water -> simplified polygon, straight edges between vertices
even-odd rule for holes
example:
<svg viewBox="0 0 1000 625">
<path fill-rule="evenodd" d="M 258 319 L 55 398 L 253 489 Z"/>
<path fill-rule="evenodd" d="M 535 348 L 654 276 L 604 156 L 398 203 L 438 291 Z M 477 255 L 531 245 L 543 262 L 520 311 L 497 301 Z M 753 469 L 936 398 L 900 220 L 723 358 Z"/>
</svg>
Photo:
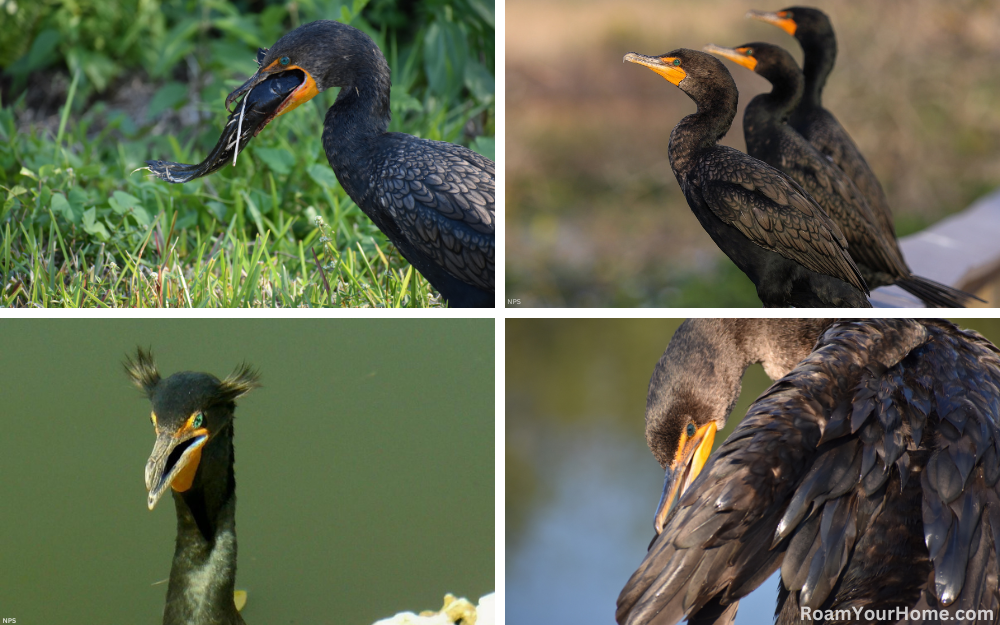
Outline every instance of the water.
<svg viewBox="0 0 1000 625">
<path fill-rule="evenodd" d="M 237 586 L 250 594 L 244 615 L 248 623 L 369 623 L 402 610 L 439 609 L 446 591 L 476 599 L 494 588 L 494 320 L 49 320 L 0 320 L 0 503 L 0 618 L 16 618 L 19 624 L 101 623 L 153 624 L 161 622 L 167 579 L 174 546 L 175 522 L 172 498 L 164 497 L 153 512 L 147 510 L 143 471 L 154 440 L 148 401 L 128 383 L 119 363 L 136 345 L 151 346 L 164 376 L 184 368 L 224 376 L 245 359 L 261 369 L 263 386 L 238 401 L 235 428 L 239 560 Z"/>
</svg>

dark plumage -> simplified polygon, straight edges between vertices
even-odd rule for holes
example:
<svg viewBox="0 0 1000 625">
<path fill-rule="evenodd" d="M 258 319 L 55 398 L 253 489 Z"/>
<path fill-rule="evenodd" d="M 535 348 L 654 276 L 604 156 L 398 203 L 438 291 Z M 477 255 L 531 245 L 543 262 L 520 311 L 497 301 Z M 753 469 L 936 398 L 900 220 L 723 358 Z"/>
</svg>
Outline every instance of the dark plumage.
<svg viewBox="0 0 1000 625">
<path fill-rule="evenodd" d="M 177 515 L 177 536 L 163 619 L 164 625 L 212 624 L 217 625 L 245 625 L 234 603 L 237 547 L 235 528 L 235 490 L 233 436 L 233 418 L 236 399 L 259 385 L 257 373 L 245 363 L 224 380 L 205 373 L 180 372 L 162 380 L 149 352 L 139 349 L 135 357 L 126 359 L 125 366 L 129 378 L 151 401 L 153 422 L 157 438 L 145 472 L 149 509 L 153 508 L 164 493 L 172 489 Z"/>
<path fill-rule="evenodd" d="M 629 53 L 624 60 L 648 66 L 684 91 L 698 106 L 697 112 L 682 119 L 670 134 L 669 153 L 671 167 L 692 210 L 715 242 L 756 285 L 758 294 L 765 306 L 838 306 L 871 307 L 865 296 L 869 292 L 847 249 L 847 243 L 839 228 L 801 187 L 782 172 L 736 150 L 717 144 L 729 129 L 736 112 L 738 94 L 730 73 L 716 58 L 701 52 L 680 48 L 658 57 Z"/>
<path fill-rule="evenodd" d="M 303 84 L 277 113 L 282 114 L 327 88 L 342 87 L 326 116 L 323 143 L 330 165 L 349 196 L 387 236 L 407 260 L 437 289 L 452 307 L 493 307 L 495 286 L 495 163 L 465 147 L 454 144 L 420 139 L 407 134 L 386 132 L 390 119 L 390 69 L 381 51 L 367 34 L 339 22 L 324 20 L 303 25 L 284 36 L 259 56 L 260 70 L 227 98 L 227 105 L 274 73 L 298 69 L 305 73 Z"/>
<path fill-rule="evenodd" d="M 780 27 L 798 40 L 804 52 L 803 72 L 805 81 L 803 98 L 792 114 L 789 123 L 822 153 L 826 155 L 852 179 L 861 191 L 883 229 L 894 233 L 893 217 L 887 199 L 879 181 L 848 133 L 830 112 L 822 106 L 822 91 L 835 63 L 837 52 L 836 40 L 829 18 L 819 9 L 796 6 L 776 12 L 750 11 L 748 16 Z"/>
<path fill-rule="evenodd" d="M 681 621 L 731 623 L 737 602 L 780 567 L 782 584 L 777 611 L 778 624 L 800 622 L 800 608 L 850 611 L 825 623 L 856 622 L 854 610 L 942 609 L 954 618 L 957 610 L 992 610 L 992 618 L 974 617 L 963 622 L 1000 622 L 1000 590 L 997 583 L 1000 536 L 1000 350 L 982 337 L 945 321 L 888 319 L 835 323 L 825 320 L 699 320 L 685 321 L 654 370 L 647 407 L 647 438 L 656 457 L 676 471 L 676 444 L 687 425 L 724 424 L 746 366 L 761 360 L 770 376 L 783 376 L 751 406 L 738 428 L 714 454 L 665 519 L 664 528 L 618 598 L 618 623 L 667 625 Z"/>
<path fill-rule="evenodd" d="M 849 244 L 849 251 L 869 287 L 895 284 L 919 297 L 929 306 L 960 307 L 972 296 L 957 289 L 912 274 L 904 259 L 893 231 L 882 227 L 865 198 L 849 176 L 786 122 L 801 99 L 804 87 L 803 74 L 789 53 L 777 46 L 760 41 L 733 48 L 706 46 L 706 50 L 731 60 L 766 78 L 772 85 L 772 91 L 758 95 L 747 105 L 744 117 L 744 130 L 748 153 L 787 174 L 804 188 L 839 226 Z"/>
</svg>

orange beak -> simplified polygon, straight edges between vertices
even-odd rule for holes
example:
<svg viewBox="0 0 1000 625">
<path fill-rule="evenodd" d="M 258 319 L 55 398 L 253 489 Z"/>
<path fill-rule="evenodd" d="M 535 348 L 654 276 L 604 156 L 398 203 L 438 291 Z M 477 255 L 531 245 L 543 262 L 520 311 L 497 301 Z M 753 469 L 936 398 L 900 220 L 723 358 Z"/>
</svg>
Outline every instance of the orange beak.
<svg viewBox="0 0 1000 625">
<path fill-rule="evenodd" d="M 788 11 L 768 12 L 753 10 L 749 10 L 746 17 L 769 23 L 778 26 L 794 37 L 797 27 L 793 19 L 788 16 Z"/>
<path fill-rule="evenodd" d="M 733 48 L 720 47 L 713 44 L 709 44 L 703 47 L 704 51 L 724 57 L 753 71 L 757 64 L 757 59 L 747 54 L 749 48 L 745 47 Z"/>
<path fill-rule="evenodd" d="M 645 66 L 657 73 L 676 86 L 687 76 L 686 72 L 680 66 L 679 60 L 675 57 L 661 57 L 641 55 L 636 53 L 628 53 L 623 60 Z"/>
<path fill-rule="evenodd" d="M 717 428 L 715 422 L 710 422 L 697 430 L 694 436 L 688 438 L 683 432 L 673 461 L 666 471 L 663 492 L 654 517 L 654 525 L 657 535 L 661 533 L 665 525 L 673 501 L 684 492 L 701 472 L 711 453 Z"/>
<path fill-rule="evenodd" d="M 209 439 L 209 431 L 204 428 L 194 428 L 186 427 L 175 433 L 158 431 L 154 448 L 147 463 L 145 473 L 146 486 L 149 493 L 147 504 L 151 511 L 169 486 L 179 492 L 184 492 L 191 488 L 201 457 L 201 449 Z"/>
</svg>

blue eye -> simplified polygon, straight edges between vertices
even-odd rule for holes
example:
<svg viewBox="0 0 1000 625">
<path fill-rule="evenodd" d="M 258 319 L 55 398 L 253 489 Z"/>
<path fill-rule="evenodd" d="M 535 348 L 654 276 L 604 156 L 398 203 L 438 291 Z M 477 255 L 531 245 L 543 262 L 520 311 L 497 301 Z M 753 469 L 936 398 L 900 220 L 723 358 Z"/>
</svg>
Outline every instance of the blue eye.
<svg viewBox="0 0 1000 625">
<path fill-rule="evenodd" d="M 285 56 L 280 59 L 280 64 L 284 66 L 287 66 L 290 62 L 290 61 L 289 57 Z"/>
<path fill-rule="evenodd" d="M 688 424 L 686 430 L 686 434 L 688 438 L 690 438 L 694 436 L 696 432 L 696 428 L 695 428 L 694 424 Z"/>
<path fill-rule="evenodd" d="M 679 66 L 681 64 L 681 60 L 679 58 L 675 58 L 673 61 L 673 65 L 675 66 Z"/>
<path fill-rule="evenodd" d="M 203 421 L 203 417 L 202 413 L 197 413 L 192 423 L 192 428 L 201 428 Z"/>
</svg>

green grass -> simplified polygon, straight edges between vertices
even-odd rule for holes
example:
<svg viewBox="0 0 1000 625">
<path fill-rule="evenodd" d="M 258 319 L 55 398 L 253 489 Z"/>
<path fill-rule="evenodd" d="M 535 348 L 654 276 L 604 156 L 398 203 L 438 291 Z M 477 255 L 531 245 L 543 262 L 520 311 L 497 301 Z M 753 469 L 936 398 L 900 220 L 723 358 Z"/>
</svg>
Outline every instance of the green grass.
<svg viewBox="0 0 1000 625">
<path fill-rule="evenodd" d="M 471 19 L 436 1 L 424 5 L 421 24 L 398 30 L 399 12 L 393 1 L 374 2 L 367 13 L 365 0 L 347 5 L 333 0 L 301 3 L 293 16 L 285 5 L 272 5 L 257 15 L 241 15 L 230 2 L 164 2 L 161 39 L 150 33 L 149 50 L 183 50 L 166 61 L 164 55 L 125 59 L 119 65 L 157 86 L 145 120 L 137 121 L 101 94 L 102 84 L 75 61 L 88 34 L 61 32 L 60 8 L 38 27 L 41 39 L 47 25 L 70 43 L 46 57 L 26 51 L 24 59 L 51 58 L 45 76 L 68 70 L 72 78 L 60 111 L 58 129 L 17 127 L 26 107 L 24 94 L 0 107 L 0 306 L 191 307 L 299 306 L 412 307 L 443 306 L 440 297 L 342 190 L 326 160 L 321 143 L 323 118 L 337 91 L 332 89 L 270 124 L 239 157 L 235 166 L 181 186 L 161 182 L 140 169 L 148 158 L 190 163 L 202 160 L 218 139 L 225 121 L 224 96 L 251 73 L 254 46 L 269 46 L 289 26 L 321 17 L 335 17 L 369 32 L 385 53 L 393 71 L 391 130 L 461 144 L 465 126 L 474 119 L 482 133 L 469 146 L 493 158 L 492 14 Z M 194 104 L 208 119 L 190 126 L 157 127 L 157 121 L 179 119 L 170 112 Z M 223 73 L 227 46 L 241 49 L 249 66 Z M 223 79 L 176 81 L 191 64 L 201 65 L 200 76 L 217 71 Z M 456 64 L 439 62 L 458 53 L 466 60 L 456 77 Z M 189 5 L 200 7 L 194 18 L 178 10 Z M 129 42 L 113 40 L 105 43 L 111 51 Z M 470 12 L 482 9 L 477 2 L 461 4 Z"/>
</svg>

